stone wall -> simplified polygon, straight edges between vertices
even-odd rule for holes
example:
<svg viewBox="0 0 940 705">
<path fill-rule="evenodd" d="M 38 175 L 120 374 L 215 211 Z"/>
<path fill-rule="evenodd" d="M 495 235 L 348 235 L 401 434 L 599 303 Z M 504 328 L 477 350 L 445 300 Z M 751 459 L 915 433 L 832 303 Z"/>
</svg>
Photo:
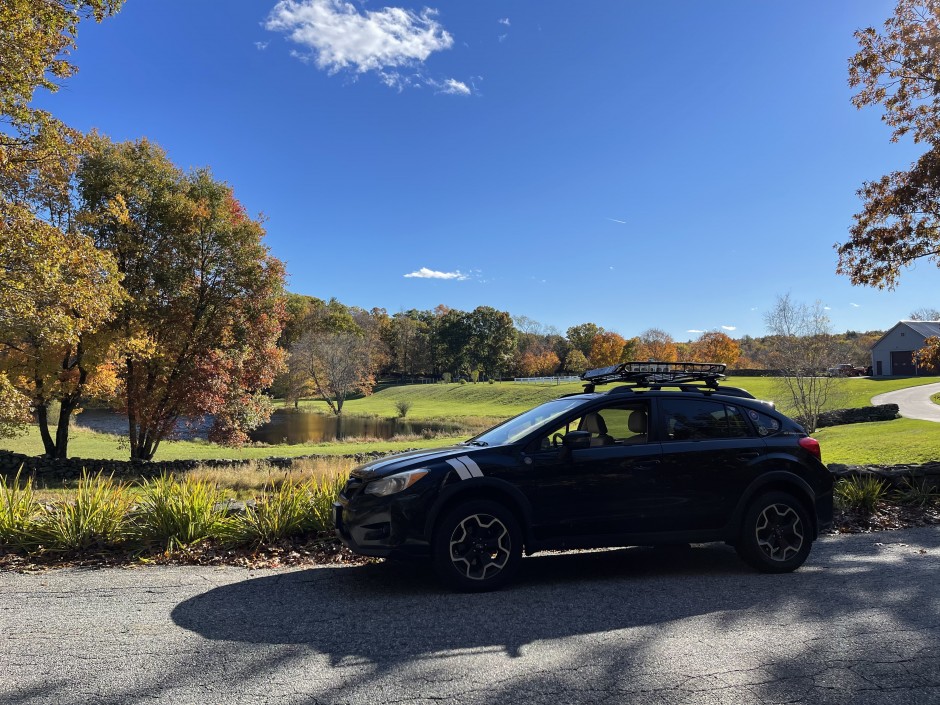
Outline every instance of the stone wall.
<svg viewBox="0 0 940 705">
<path fill-rule="evenodd" d="M 365 463 L 388 454 L 375 451 L 344 456 L 330 455 L 310 455 L 294 457 L 274 457 L 256 460 L 227 460 L 223 459 L 156 461 L 130 461 L 71 458 L 63 460 L 28 456 L 0 450 L 0 476 L 13 477 L 22 469 L 22 475 L 34 477 L 37 481 L 58 481 L 79 479 L 84 471 L 92 474 L 100 472 L 119 478 L 133 479 L 154 477 L 166 473 L 181 473 L 197 467 L 234 468 L 257 463 L 263 463 L 285 469 L 300 461 L 335 459 L 339 457 L 347 458 L 356 463 Z"/>
<path fill-rule="evenodd" d="M 841 409 L 824 412 L 818 417 L 817 428 L 848 424 L 892 420 L 898 417 L 898 404 L 883 404 L 874 406 L 851 409 Z"/>
<path fill-rule="evenodd" d="M 909 480 L 940 488 L 940 462 L 931 462 L 933 463 L 886 466 L 882 465 L 873 465 L 863 466 L 857 465 L 829 464 L 828 468 L 836 479 L 849 478 L 860 476 L 874 476 L 886 481 L 892 488 L 901 489 Z"/>
</svg>

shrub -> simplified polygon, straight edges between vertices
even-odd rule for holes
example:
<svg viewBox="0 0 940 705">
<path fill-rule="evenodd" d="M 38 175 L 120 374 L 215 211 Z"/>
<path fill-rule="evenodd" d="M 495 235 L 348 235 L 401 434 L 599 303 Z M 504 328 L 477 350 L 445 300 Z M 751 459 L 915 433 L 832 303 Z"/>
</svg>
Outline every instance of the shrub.
<svg viewBox="0 0 940 705">
<path fill-rule="evenodd" d="M 59 503 L 47 510 L 40 520 L 38 531 L 41 543 L 52 550 L 67 551 L 83 551 L 95 547 L 102 547 L 115 544 L 126 538 L 128 533 L 128 513 L 133 499 L 126 484 L 115 482 L 112 477 L 104 477 L 101 473 L 91 476 L 83 472 L 73 500 Z"/>
<path fill-rule="evenodd" d="M 302 534 L 315 528 L 317 523 L 313 508 L 313 483 L 282 482 L 279 487 L 264 490 L 253 506 L 247 507 L 244 513 L 234 516 L 220 528 L 220 535 L 227 543 L 251 543 L 257 545 L 280 540 L 289 536 Z"/>
<path fill-rule="evenodd" d="M 314 520 L 313 528 L 318 531 L 327 531 L 333 529 L 333 504 L 336 500 L 346 481 L 346 474 L 337 474 L 330 476 L 325 476 L 312 483 L 312 492 L 311 513 Z"/>
<path fill-rule="evenodd" d="M 461 378 L 458 380 L 460 385 L 465 385 L 467 382 L 468 381 L 464 378 Z"/>
<path fill-rule="evenodd" d="M 222 492 L 210 483 L 189 477 L 177 479 L 172 475 L 163 475 L 143 484 L 141 501 L 135 516 L 135 528 L 137 537 L 146 543 L 159 545 L 168 552 L 214 536 L 218 535 L 224 521 L 224 511 L 221 504 L 224 498 Z"/>
<path fill-rule="evenodd" d="M 444 372 L 443 374 L 442 372 L 442 378 L 445 383 L 450 383 L 452 380 L 452 373 L 448 372 Z"/>
<path fill-rule="evenodd" d="M 405 418 L 411 409 L 412 407 L 412 402 L 404 400 L 400 400 L 395 402 L 395 407 L 398 414 L 399 418 Z"/>
<path fill-rule="evenodd" d="M 837 504 L 844 509 L 858 510 L 870 513 L 874 511 L 878 503 L 885 499 L 888 491 L 888 486 L 886 482 L 874 476 L 868 475 L 841 479 L 835 484 L 834 493 Z"/>
<path fill-rule="evenodd" d="M 15 478 L 8 481 L 5 476 L 0 476 L 0 546 L 21 550 L 28 550 L 38 544 L 37 529 L 41 508 L 34 496 L 31 478 L 22 485 L 19 471 Z"/>
<path fill-rule="evenodd" d="M 897 491 L 895 496 L 900 503 L 921 507 L 925 507 L 940 501 L 940 490 L 935 486 L 923 480 L 918 481 L 912 478 L 906 478 L 903 487 Z"/>
</svg>

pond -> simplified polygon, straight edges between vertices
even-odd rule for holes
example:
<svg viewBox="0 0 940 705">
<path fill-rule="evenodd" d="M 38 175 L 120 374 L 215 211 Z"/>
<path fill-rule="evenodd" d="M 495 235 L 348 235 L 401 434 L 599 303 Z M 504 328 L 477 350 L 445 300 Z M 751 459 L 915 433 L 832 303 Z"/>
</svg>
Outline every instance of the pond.
<svg viewBox="0 0 940 705">
<path fill-rule="evenodd" d="M 457 424 L 392 418 L 353 416 L 337 416 L 282 409 L 277 409 L 270 421 L 249 434 L 251 441 L 274 445 L 327 442 L 349 438 L 364 438 L 385 440 L 402 435 L 430 436 L 441 433 L 452 435 L 472 435 Z M 103 409 L 86 409 L 74 418 L 73 424 L 100 432 L 127 436 L 128 429 L 126 416 Z M 207 419 L 200 423 L 179 423 L 174 437 L 185 439 L 205 439 L 212 419 Z"/>
<path fill-rule="evenodd" d="M 252 441 L 279 444 L 315 443 L 346 439 L 361 438 L 386 440 L 401 435 L 431 435 L 442 433 L 460 435 L 462 428 L 457 425 L 423 420 L 417 421 L 393 418 L 355 416 L 338 416 L 280 409 L 276 411 L 269 422 L 249 434 Z"/>
</svg>

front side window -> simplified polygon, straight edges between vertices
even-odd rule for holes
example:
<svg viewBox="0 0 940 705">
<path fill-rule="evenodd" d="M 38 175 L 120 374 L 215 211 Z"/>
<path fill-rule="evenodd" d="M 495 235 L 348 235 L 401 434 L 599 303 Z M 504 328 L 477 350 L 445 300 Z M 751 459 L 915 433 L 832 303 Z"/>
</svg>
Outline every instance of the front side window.
<svg viewBox="0 0 940 705">
<path fill-rule="evenodd" d="M 591 447 L 632 445 L 647 442 L 648 408 L 646 404 L 634 403 L 596 409 L 568 421 L 555 427 L 539 440 L 539 448 L 543 450 L 560 446 L 563 436 L 570 431 L 585 431 L 591 434 Z"/>
</svg>

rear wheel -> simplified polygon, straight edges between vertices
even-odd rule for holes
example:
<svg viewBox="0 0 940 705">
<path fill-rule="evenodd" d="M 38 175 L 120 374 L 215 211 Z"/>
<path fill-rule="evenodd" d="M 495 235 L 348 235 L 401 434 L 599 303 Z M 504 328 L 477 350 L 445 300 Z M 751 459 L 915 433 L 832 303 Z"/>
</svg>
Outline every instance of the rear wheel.
<svg viewBox="0 0 940 705">
<path fill-rule="evenodd" d="M 801 502 L 787 492 L 771 492 L 760 496 L 749 505 L 745 513 L 736 549 L 743 560 L 760 572 L 775 573 L 791 572 L 802 565 L 810 552 L 812 541 L 812 528 L 808 515 Z"/>
<path fill-rule="evenodd" d="M 432 553 L 435 567 L 440 577 L 451 587 L 468 592 L 480 592 L 499 588 L 511 579 L 521 559 L 522 541 L 518 523 L 513 513 L 500 503 L 487 500 L 475 500 L 458 505 L 446 514 L 438 525 L 432 541 Z"/>
</svg>

